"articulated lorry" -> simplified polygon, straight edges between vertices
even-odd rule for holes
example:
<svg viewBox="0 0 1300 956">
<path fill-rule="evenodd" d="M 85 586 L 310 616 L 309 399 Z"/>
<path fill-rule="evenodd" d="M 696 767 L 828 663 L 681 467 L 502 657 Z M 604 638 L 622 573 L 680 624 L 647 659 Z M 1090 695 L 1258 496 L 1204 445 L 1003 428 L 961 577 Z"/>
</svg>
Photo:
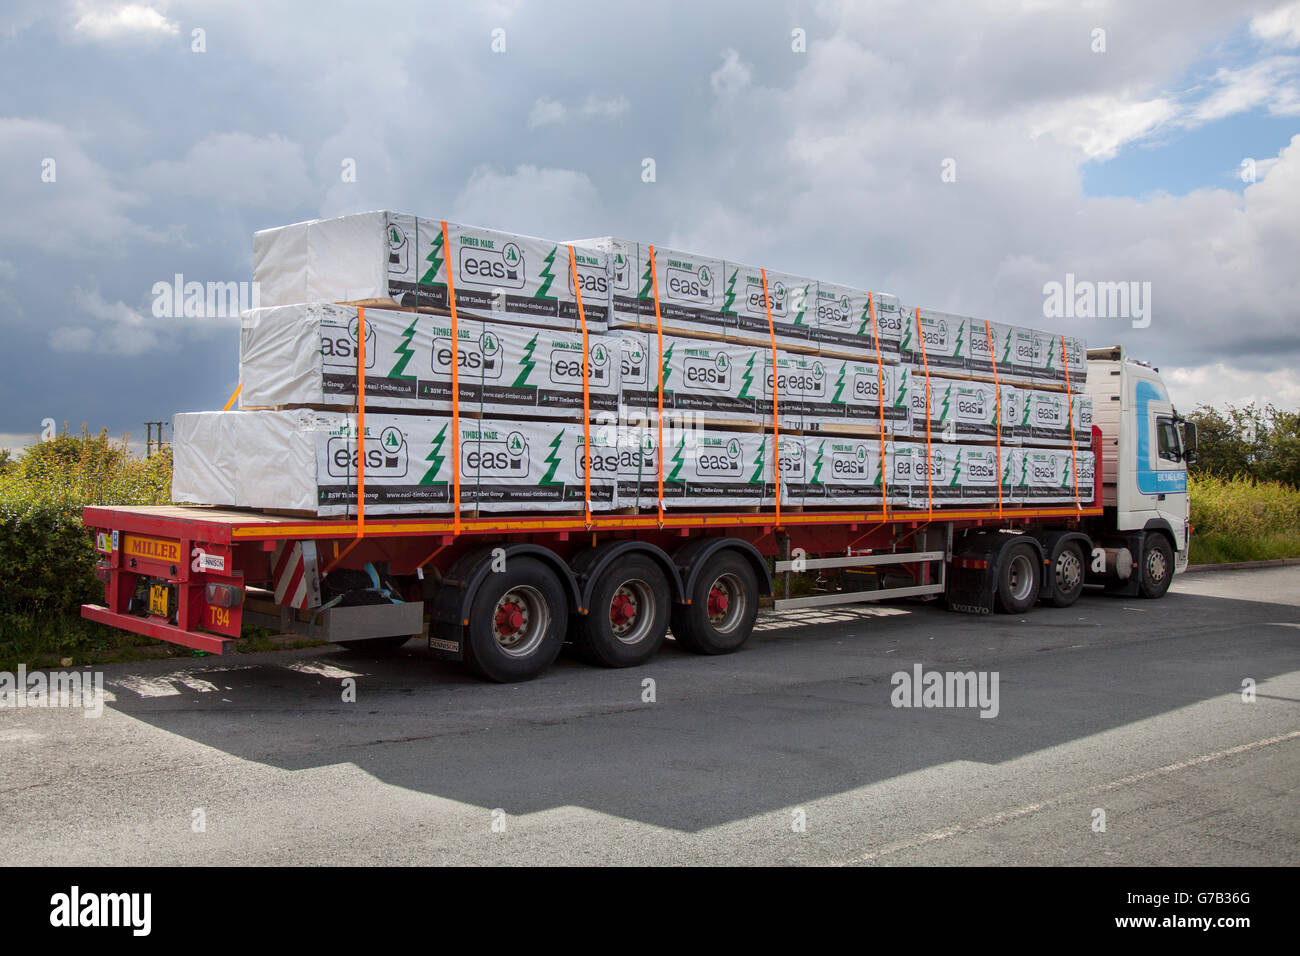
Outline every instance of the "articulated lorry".
<svg viewBox="0 0 1300 956">
<path fill-rule="evenodd" d="M 1186 468 L 1196 452 L 1196 427 L 1177 415 L 1157 370 L 1116 348 L 1090 349 L 1086 391 L 1093 399 L 1092 445 L 1093 477 L 1070 504 L 937 505 L 863 508 L 793 508 L 490 516 L 290 516 L 208 506 L 86 507 L 83 520 L 101 554 L 96 571 L 105 586 L 104 603 L 83 605 L 84 618 L 217 655 L 231 651 L 245 624 L 301 633 L 361 650 L 382 652 L 423 636 L 434 655 L 463 661 L 487 680 L 527 680 L 545 671 L 568 641 L 594 663 L 614 667 L 645 663 L 671 634 L 680 646 L 703 655 L 734 652 L 749 638 L 762 596 L 772 595 L 775 609 L 923 597 L 942 600 L 951 612 L 1022 614 L 1037 604 L 1060 608 L 1075 603 L 1088 585 L 1127 596 L 1159 598 L 1186 566 L 1190 534 Z M 862 588 L 790 597 L 790 574 L 850 569 Z"/>
</svg>

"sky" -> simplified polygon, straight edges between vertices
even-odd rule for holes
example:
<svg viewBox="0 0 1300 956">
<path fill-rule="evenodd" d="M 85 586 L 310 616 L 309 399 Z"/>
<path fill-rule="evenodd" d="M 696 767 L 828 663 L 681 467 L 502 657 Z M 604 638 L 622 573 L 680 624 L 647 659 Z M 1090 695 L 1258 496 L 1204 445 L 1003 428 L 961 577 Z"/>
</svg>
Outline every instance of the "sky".
<svg viewBox="0 0 1300 956">
<path fill-rule="evenodd" d="M 1096 346 L 1117 344 L 1162 370 L 1178 408 L 1255 401 L 1300 406 L 1300 2 L 968 0 L 917 2 L 466 3 L 44 0 L 5 0 L 0 22 L 0 448 L 30 444 L 47 420 L 143 438 L 144 422 L 223 406 L 238 381 L 238 318 L 158 315 L 157 283 L 251 282 L 253 232 L 280 224 L 376 208 L 554 238 L 616 235 L 895 294 L 902 302 L 1077 335 Z M 1065 283 L 1138 283 L 1147 314 L 1088 318 L 1051 311 L 1046 288 Z"/>
</svg>

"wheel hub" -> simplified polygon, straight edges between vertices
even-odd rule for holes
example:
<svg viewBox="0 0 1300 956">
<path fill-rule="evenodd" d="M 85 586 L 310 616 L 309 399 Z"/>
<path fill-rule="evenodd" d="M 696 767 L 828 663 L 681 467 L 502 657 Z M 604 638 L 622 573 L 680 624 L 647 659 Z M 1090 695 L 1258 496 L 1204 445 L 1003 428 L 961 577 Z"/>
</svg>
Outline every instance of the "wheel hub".
<svg viewBox="0 0 1300 956">
<path fill-rule="evenodd" d="M 729 597 L 726 591 L 722 587 L 715 585 L 710 592 L 708 600 L 708 612 L 711 618 L 715 618 L 723 614 L 727 611 L 729 604 Z"/>
<path fill-rule="evenodd" d="M 611 602 L 610 611 L 610 620 L 612 625 L 620 627 L 629 623 L 636 617 L 637 611 L 636 603 L 626 594 L 621 592 L 616 594 Z"/>
<path fill-rule="evenodd" d="M 512 601 L 503 601 L 498 607 L 495 617 L 495 622 L 498 633 L 504 636 L 512 636 L 522 628 L 525 622 L 525 616 L 522 608 Z"/>
</svg>

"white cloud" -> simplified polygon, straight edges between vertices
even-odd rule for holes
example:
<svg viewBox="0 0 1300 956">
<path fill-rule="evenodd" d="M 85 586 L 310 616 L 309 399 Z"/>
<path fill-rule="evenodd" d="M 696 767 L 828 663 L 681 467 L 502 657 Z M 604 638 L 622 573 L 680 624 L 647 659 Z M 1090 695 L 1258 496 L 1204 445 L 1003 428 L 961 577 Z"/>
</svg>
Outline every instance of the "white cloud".
<svg viewBox="0 0 1300 956">
<path fill-rule="evenodd" d="M 734 95 L 752 83 L 753 70 L 751 66 L 741 61 L 738 51 L 729 47 L 723 53 L 723 64 L 710 75 L 710 86 L 714 94 L 725 97 Z"/>
<path fill-rule="evenodd" d="M 548 237 L 579 237 L 599 234 L 599 196 L 587 173 L 564 169 L 542 168 L 525 164 L 517 167 L 513 173 L 504 173 L 487 166 L 476 168 L 453 205 L 453 215 L 458 221 Z"/>
<path fill-rule="evenodd" d="M 120 301 L 109 303 L 96 291 L 76 290 L 73 295 L 73 306 L 86 318 L 93 320 L 90 326 L 63 326 L 53 329 L 49 335 L 49 346 L 56 351 L 78 353 L 99 353 L 123 356 L 135 356 L 161 348 L 175 348 L 167 340 L 160 336 L 157 322 Z"/>
<path fill-rule="evenodd" d="M 625 114 L 630 107 L 628 99 L 622 95 L 606 98 L 599 97 L 594 93 L 590 93 L 586 99 L 581 109 L 583 115 L 592 117 L 613 119 Z"/>
<path fill-rule="evenodd" d="M 562 103 L 542 96 L 535 101 L 529 115 L 528 124 L 530 129 L 563 121 L 566 115 L 566 109 Z"/>
<path fill-rule="evenodd" d="M 1290 2 L 1279 7 L 1271 12 L 1254 17 L 1249 24 L 1252 34 L 1264 40 L 1274 41 L 1293 46 L 1300 46 L 1300 2 Z"/>
<path fill-rule="evenodd" d="M 1291 370 L 1273 370 L 1247 369 L 1221 362 L 1198 366 L 1184 367 L 1162 367 L 1161 372 L 1176 408 L 1184 414 L 1200 404 L 1221 408 L 1229 404 L 1240 407 L 1252 403 L 1262 406 L 1270 403 L 1282 409 L 1300 409 L 1300 381 Z"/>
<path fill-rule="evenodd" d="M 1106 159 L 1114 157 L 1123 145 L 1150 134 L 1179 114 L 1174 100 L 1162 97 L 1143 101 L 1117 96 L 1089 96 L 1065 103 L 1055 103 L 1041 109 L 1037 116 L 1030 119 L 1030 136 L 1034 138 L 1049 133 L 1060 141 L 1078 149 L 1089 159 Z"/>
<path fill-rule="evenodd" d="M 1199 125 L 1243 112 L 1263 108 L 1275 115 L 1300 115 L 1300 57 L 1277 56 L 1263 59 L 1237 69 L 1219 68 L 1211 80 L 1218 88 L 1205 99 L 1188 108 L 1185 124 L 1190 126 Z"/>
<path fill-rule="evenodd" d="M 106 41 L 122 39 L 153 38 L 176 35 L 179 31 L 178 25 L 167 18 L 152 6 L 137 3 L 109 4 L 81 1 L 75 5 L 76 20 L 73 26 L 74 34 L 93 40 Z"/>
<path fill-rule="evenodd" d="M 292 208 L 317 195 L 318 191 L 309 175 L 302 146 L 277 134 L 259 137 L 243 132 L 212 133 L 190 147 L 183 159 L 157 161 L 146 166 L 138 176 L 143 188 L 182 195 L 214 198 L 226 203 L 278 210 Z"/>
<path fill-rule="evenodd" d="M 129 217 L 126 210 L 139 204 L 142 197 L 119 187 L 107 170 L 87 153 L 80 136 L 54 122 L 0 116 L 0 166 L 8 171 L 0 180 L 0 244 L 82 256 L 91 246 L 146 235 Z"/>
</svg>

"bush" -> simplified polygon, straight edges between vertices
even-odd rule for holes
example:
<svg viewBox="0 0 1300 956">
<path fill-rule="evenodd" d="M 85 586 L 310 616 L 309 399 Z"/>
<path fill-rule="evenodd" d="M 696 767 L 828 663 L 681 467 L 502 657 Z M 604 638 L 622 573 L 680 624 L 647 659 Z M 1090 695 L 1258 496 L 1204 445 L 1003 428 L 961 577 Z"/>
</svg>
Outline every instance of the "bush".
<svg viewBox="0 0 1300 956">
<path fill-rule="evenodd" d="M 1189 480 L 1191 522 L 1194 529 L 1190 558 L 1192 563 L 1216 563 L 1300 556 L 1300 489 L 1278 482 L 1259 482 L 1246 477 L 1226 478 L 1209 475 L 1192 475 Z"/>
<path fill-rule="evenodd" d="M 7 460 L 0 470 L 0 594 L 5 595 L 0 616 L 0 662 L 19 660 L 35 663 L 42 655 L 63 654 L 75 648 L 120 643 L 122 635 L 79 618 L 79 605 L 102 596 L 102 585 L 93 574 L 97 558 L 90 538 L 82 524 L 82 506 L 89 504 L 148 505 L 168 502 L 172 464 L 169 449 L 146 460 L 133 457 L 123 443 L 110 442 L 105 430 L 94 436 L 84 430 L 78 435 L 64 433 L 30 448 L 17 461 Z"/>
</svg>

